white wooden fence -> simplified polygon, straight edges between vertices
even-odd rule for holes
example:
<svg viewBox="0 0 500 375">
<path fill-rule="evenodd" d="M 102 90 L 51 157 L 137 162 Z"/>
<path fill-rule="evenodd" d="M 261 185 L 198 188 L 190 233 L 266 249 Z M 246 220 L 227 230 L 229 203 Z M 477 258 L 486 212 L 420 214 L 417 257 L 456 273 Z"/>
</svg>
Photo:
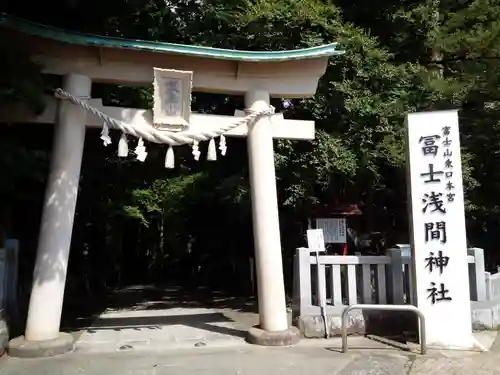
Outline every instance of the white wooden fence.
<svg viewBox="0 0 500 375">
<path fill-rule="evenodd" d="M 500 297 L 500 272 L 493 274 L 487 272 L 485 273 L 486 295 L 486 299 L 488 300 L 492 300 L 499 299 Z"/>
<path fill-rule="evenodd" d="M 326 300 L 328 313 L 333 314 L 340 313 L 344 305 L 361 304 L 394 304 L 415 303 L 415 296 L 412 279 L 411 257 L 402 257 L 401 249 L 389 249 L 384 256 L 341 256 L 323 255 L 319 257 L 320 277 L 317 277 L 317 264 L 314 250 L 303 248 L 299 248 L 296 253 L 294 263 L 294 286 L 293 311 L 294 316 L 309 315 L 316 315 L 320 314 L 319 299 Z M 493 275 L 487 276 L 484 267 L 484 254 L 482 249 L 469 249 L 468 255 L 471 300 L 478 301 L 486 300 L 494 295 L 500 296 L 500 279 Z"/>
</svg>

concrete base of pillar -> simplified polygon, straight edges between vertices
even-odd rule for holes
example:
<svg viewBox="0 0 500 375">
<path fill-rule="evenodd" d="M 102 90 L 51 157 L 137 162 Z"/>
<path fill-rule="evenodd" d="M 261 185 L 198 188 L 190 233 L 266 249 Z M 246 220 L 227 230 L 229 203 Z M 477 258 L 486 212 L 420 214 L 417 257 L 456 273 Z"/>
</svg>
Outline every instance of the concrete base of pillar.
<svg viewBox="0 0 500 375">
<path fill-rule="evenodd" d="M 288 346 L 293 345 L 299 342 L 300 338 L 300 334 L 299 330 L 295 327 L 291 327 L 287 330 L 274 332 L 266 331 L 262 329 L 257 326 L 251 328 L 248 332 L 247 341 L 252 344 L 266 346 Z"/>
<path fill-rule="evenodd" d="M 56 339 L 44 341 L 28 341 L 22 336 L 13 339 L 9 342 L 8 349 L 8 355 L 12 357 L 25 358 L 34 358 L 49 357 L 66 353 L 73 350 L 74 346 L 74 340 L 72 336 L 66 333 L 60 333 Z"/>
</svg>

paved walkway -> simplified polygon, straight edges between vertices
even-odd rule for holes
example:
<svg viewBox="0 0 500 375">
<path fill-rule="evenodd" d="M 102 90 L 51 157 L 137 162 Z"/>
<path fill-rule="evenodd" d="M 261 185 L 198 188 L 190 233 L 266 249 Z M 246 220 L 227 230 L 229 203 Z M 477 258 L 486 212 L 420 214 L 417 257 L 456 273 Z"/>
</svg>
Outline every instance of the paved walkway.
<svg viewBox="0 0 500 375">
<path fill-rule="evenodd" d="M 189 290 L 176 286 L 155 287 L 151 286 L 134 286 L 116 291 L 109 296 L 106 309 L 92 317 L 75 322 L 77 327 L 72 329 L 75 333 L 77 352 L 106 353 L 131 350 L 157 352 L 167 350 L 197 347 L 226 347 L 244 346 L 246 334 L 249 328 L 258 323 L 258 315 L 254 312 L 255 306 L 251 299 L 232 297 L 216 291 L 206 290 Z"/>
<path fill-rule="evenodd" d="M 5 375 L 23 375 L 27 374 L 48 375 L 109 375 L 113 374 L 128 375 L 236 375 L 264 375 L 268 374 L 309 375 L 442 375 L 450 374 L 485 375 L 500 374 L 500 352 L 495 351 L 487 353 L 432 352 L 424 357 L 408 352 L 404 352 L 364 338 L 351 337 L 349 341 L 351 350 L 347 354 L 340 353 L 340 340 L 321 340 L 303 341 L 295 347 L 281 348 L 258 347 L 250 345 L 230 348 L 213 348 L 203 347 L 171 350 L 160 353 L 134 350 L 111 353 L 86 353 L 76 352 L 54 358 L 26 360 L 8 358 L 0 361 L 0 374 Z"/>
<path fill-rule="evenodd" d="M 477 375 L 500 374 L 500 336 L 494 332 L 483 332 L 475 335 L 481 335 L 485 339 L 489 334 L 491 341 L 485 340 L 478 340 L 490 351 L 482 353 L 463 353 L 455 351 L 437 353 L 433 353 L 429 356 L 423 357 L 419 356 L 415 357 L 411 363 L 408 374 L 415 375 L 435 375 L 442 374 L 465 375 Z"/>
<path fill-rule="evenodd" d="M 500 374 L 500 340 L 494 332 L 477 333 L 477 337 L 483 346 L 492 349 L 486 353 L 450 351 L 431 351 L 427 356 L 419 356 L 417 347 L 411 347 L 411 351 L 405 351 L 362 337 L 349 337 L 349 353 L 341 353 L 341 342 L 339 338 L 328 340 L 302 340 L 297 346 L 285 348 L 273 348 L 253 346 L 245 343 L 244 339 L 247 329 L 257 323 L 258 316 L 252 312 L 253 306 L 244 299 L 240 300 L 210 292 L 208 298 L 195 300 L 181 289 L 163 289 L 144 287 L 135 287 L 120 291 L 112 296 L 107 309 L 90 320 L 82 322 L 83 329 L 74 332 L 77 339 L 75 352 L 54 358 L 25 360 L 10 358 L 0 359 L 0 375 L 24 375 L 28 374 L 45 375 L 198 375 L 202 374 L 221 375 L 278 375 L 282 374 L 295 375 L 363 375 L 483 375 Z"/>
<path fill-rule="evenodd" d="M 122 311 L 102 314 L 91 327 L 83 331 L 76 342 L 76 350 L 82 352 L 94 352 L 98 353 L 128 350 L 136 350 L 158 351 L 187 348 L 206 346 L 217 347 L 245 345 L 246 330 L 236 328 L 234 321 L 228 317 L 230 313 L 223 310 L 200 308 L 177 308 L 176 309 L 149 311 Z M 250 319 L 256 319 L 252 315 Z"/>
</svg>

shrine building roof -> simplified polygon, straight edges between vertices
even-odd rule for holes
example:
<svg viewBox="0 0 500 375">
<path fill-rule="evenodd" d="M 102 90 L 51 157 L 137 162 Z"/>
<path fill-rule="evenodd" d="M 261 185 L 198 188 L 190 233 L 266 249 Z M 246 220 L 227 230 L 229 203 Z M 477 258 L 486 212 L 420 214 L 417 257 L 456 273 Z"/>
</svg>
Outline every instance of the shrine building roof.
<svg viewBox="0 0 500 375">
<path fill-rule="evenodd" d="M 124 49 L 149 52 L 174 54 L 205 58 L 239 61 L 258 62 L 273 62 L 319 58 L 343 54 L 345 52 L 337 50 L 338 44 L 334 43 L 309 48 L 281 51 L 251 51 L 235 50 L 189 45 L 143 40 L 119 38 L 74 32 L 36 23 L 6 14 L 0 14 L 0 27 L 36 37 L 74 45 L 99 47 L 104 48 Z"/>
<path fill-rule="evenodd" d="M 193 72 L 192 91 L 233 94 L 240 95 L 257 88 L 268 92 L 271 97 L 284 98 L 301 98 L 313 96 L 317 89 L 319 79 L 326 71 L 330 57 L 343 54 L 335 43 L 309 48 L 284 51 L 243 51 L 142 40 L 136 40 L 86 34 L 60 29 L 0 13 L 0 33 L 3 39 L 22 52 L 29 54 L 32 60 L 41 66 L 43 73 L 62 76 L 72 73 L 79 73 L 87 76 L 94 82 L 125 85 L 150 85 L 153 81 L 153 68 L 187 71 Z"/>
</svg>

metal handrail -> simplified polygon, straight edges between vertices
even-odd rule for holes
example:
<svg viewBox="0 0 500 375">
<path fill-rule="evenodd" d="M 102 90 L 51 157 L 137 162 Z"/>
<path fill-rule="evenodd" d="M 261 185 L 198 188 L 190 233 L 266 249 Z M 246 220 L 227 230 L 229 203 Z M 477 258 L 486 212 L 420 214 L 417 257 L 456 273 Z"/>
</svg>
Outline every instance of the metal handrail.
<svg viewBox="0 0 500 375">
<path fill-rule="evenodd" d="M 342 352 L 346 353 L 348 348 L 347 343 L 347 320 L 350 311 L 357 309 L 362 310 L 371 310 L 394 311 L 408 311 L 416 313 L 419 318 L 420 322 L 420 336 L 421 354 L 424 355 L 427 353 L 426 330 L 425 329 L 425 317 L 421 311 L 416 307 L 412 305 L 389 305 L 359 304 L 347 306 L 343 311 L 341 318 L 342 347 Z"/>
</svg>

